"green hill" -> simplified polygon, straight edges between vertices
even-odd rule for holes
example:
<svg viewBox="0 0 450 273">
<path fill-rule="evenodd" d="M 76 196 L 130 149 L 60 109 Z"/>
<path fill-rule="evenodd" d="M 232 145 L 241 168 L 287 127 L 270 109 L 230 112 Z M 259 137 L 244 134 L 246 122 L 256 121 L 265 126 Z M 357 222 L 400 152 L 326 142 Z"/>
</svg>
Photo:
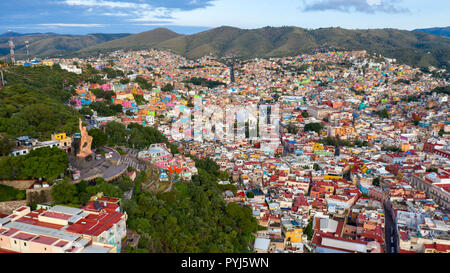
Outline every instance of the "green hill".
<svg viewBox="0 0 450 273">
<path fill-rule="evenodd" d="M 412 30 L 415 32 L 424 32 L 432 34 L 446 37 L 450 37 L 450 26 L 446 26 L 448 27 L 438 27 L 432 28 L 418 29 Z"/>
<path fill-rule="evenodd" d="M 70 107 L 66 105 L 73 93 L 73 87 L 80 81 L 80 76 L 66 71 L 56 67 L 48 67 L 44 66 L 36 67 L 25 67 L 18 66 L 14 67 L 10 67 L 4 70 L 4 77 L 7 85 L 0 89 L 0 134 L 6 134 L 13 138 L 24 135 L 36 138 L 45 139 L 49 139 L 52 132 L 63 131 L 69 134 L 76 132 L 78 125 L 78 119 L 81 115 Z"/>
<path fill-rule="evenodd" d="M 448 38 L 418 31 L 410 31 L 390 29 L 351 30 L 339 28 L 323 28 L 312 30 L 295 27 L 267 27 L 256 29 L 242 29 L 224 26 L 190 35 L 181 35 L 164 28 L 159 28 L 149 31 L 133 35 L 121 34 L 99 34 L 81 35 L 33 34 L 14 37 L 18 57 L 25 56 L 24 40 L 30 40 L 30 51 L 32 56 L 79 56 L 94 55 L 120 49 L 147 49 L 152 48 L 169 50 L 191 59 L 195 59 L 208 54 L 213 54 L 220 57 L 227 56 L 232 56 L 244 58 L 263 57 L 276 57 L 294 55 L 313 52 L 318 49 L 364 50 L 377 53 L 387 57 L 396 58 L 400 62 L 415 66 L 426 67 L 430 65 L 440 67 L 449 68 L 450 52 L 450 42 Z M 9 51 L 7 43 L 8 36 L 0 36 L 0 55 L 7 55 Z"/>
<path fill-rule="evenodd" d="M 450 52 L 450 39 L 420 32 L 415 32 L 392 29 L 350 30 L 339 28 L 324 28 L 313 30 L 308 30 L 296 27 L 282 27 L 278 28 L 268 27 L 257 29 L 246 30 L 228 27 L 221 27 L 192 35 L 179 37 L 165 41 L 156 45 L 155 48 L 167 49 L 190 58 L 194 59 L 211 53 L 220 57 L 225 56 L 233 56 L 246 58 L 257 57 L 273 57 L 293 55 L 312 52 L 315 48 L 328 47 L 351 50 L 365 50 L 378 53 L 388 57 L 396 58 L 401 62 L 416 66 L 426 66 L 433 65 L 439 67 L 449 67 Z"/>
<path fill-rule="evenodd" d="M 130 49 L 151 48 L 157 44 L 167 40 L 181 36 L 183 36 L 174 32 L 164 28 L 158 28 L 153 30 L 133 35 L 128 36 L 123 38 L 114 40 L 97 45 L 85 48 L 79 52 L 86 52 L 93 53 L 102 51 L 106 50 L 117 49 Z"/>
<path fill-rule="evenodd" d="M 40 57 L 60 55 L 68 52 L 72 52 L 109 41 L 125 37 L 130 34 L 100 34 L 78 35 L 63 35 L 51 33 L 47 33 L 45 34 L 33 34 L 17 36 L 13 38 L 15 46 L 15 52 L 18 59 L 26 57 L 26 52 L 25 41 L 29 41 L 29 49 L 31 57 Z M 9 46 L 8 44 L 9 36 L 3 34 L 0 38 L 0 56 L 4 56 L 9 54 Z"/>
</svg>

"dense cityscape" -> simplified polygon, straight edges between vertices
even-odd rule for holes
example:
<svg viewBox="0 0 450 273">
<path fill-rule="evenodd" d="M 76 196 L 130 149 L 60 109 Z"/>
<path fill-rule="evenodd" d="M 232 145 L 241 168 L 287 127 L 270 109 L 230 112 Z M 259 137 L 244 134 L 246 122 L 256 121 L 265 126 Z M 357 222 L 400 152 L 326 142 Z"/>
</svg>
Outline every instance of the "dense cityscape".
<svg viewBox="0 0 450 273">
<path fill-rule="evenodd" d="M 446 253 L 450 251 L 449 221 L 450 159 L 449 88 L 447 70 L 434 67 L 416 68 L 365 50 L 349 51 L 321 48 L 313 53 L 287 57 L 257 58 L 245 59 L 210 55 L 194 60 L 163 50 L 118 50 L 92 57 L 30 59 L 0 64 L 3 76 L 0 97 L 0 252 L 86 253 L 207 252 L 306 253 Z"/>
<path fill-rule="evenodd" d="M 0 240 L 0 258 L 15 270 L 47 270 L 187 272 L 289 272 L 311 267 L 320 271 L 354 271 L 371 269 L 412 272 L 420 265 L 443 267 L 450 251 L 450 26 L 449 21 L 450 1 L 388 0 L 25 0 L 0 2 Z"/>
</svg>

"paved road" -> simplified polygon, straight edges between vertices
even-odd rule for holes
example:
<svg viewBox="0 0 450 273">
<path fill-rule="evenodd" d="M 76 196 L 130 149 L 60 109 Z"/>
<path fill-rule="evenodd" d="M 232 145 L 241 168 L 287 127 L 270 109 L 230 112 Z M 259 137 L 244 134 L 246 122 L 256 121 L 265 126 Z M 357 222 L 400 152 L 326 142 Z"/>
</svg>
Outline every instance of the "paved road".
<svg viewBox="0 0 450 273">
<path fill-rule="evenodd" d="M 134 188 L 132 188 L 132 189 L 124 193 L 124 198 L 129 200 L 132 199 L 134 192 Z"/>
<path fill-rule="evenodd" d="M 121 155 L 120 157 L 120 161 L 122 164 L 126 164 L 127 166 L 132 167 L 138 170 L 138 171 L 142 171 L 146 169 L 146 165 L 135 158 L 131 157 L 127 155 Z"/>
<path fill-rule="evenodd" d="M 398 243 L 397 242 L 398 238 L 397 233 L 393 219 L 393 217 L 390 212 L 389 210 L 385 209 L 385 238 L 386 252 L 389 253 L 397 253 L 398 251 L 397 247 Z"/>
</svg>

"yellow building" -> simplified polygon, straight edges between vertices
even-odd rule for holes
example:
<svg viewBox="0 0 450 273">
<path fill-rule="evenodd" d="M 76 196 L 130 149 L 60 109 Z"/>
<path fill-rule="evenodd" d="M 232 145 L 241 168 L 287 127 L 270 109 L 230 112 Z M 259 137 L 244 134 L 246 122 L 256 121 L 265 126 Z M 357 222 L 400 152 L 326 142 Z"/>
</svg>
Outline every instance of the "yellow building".
<svg viewBox="0 0 450 273">
<path fill-rule="evenodd" d="M 401 150 L 404 152 L 409 151 L 411 148 L 409 144 L 407 143 L 403 143 L 401 146 Z"/>
<path fill-rule="evenodd" d="M 44 60 L 43 62 L 42 60 L 42 65 L 51 66 L 53 66 L 54 62 L 49 60 Z"/>
<path fill-rule="evenodd" d="M 450 246 L 448 245 L 441 244 L 437 243 L 432 243 L 434 244 L 424 244 L 424 253 L 450 253 Z"/>
<path fill-rule="evenodd" d="M 323 144 L 318 143 L 314 143 L 312 148 L 314 152 L 315 151 L 321 151 L 325 148 L 323 148 Z"/>
<path fill-rule="evenodd" d="M 323 179 L 326 180 L 338 180 L 343 179 L 343 176 L 342 175 L 332 174 L 328 174 L 324 176 Z"/>
<path fill-rule="evenodd" d="M 51 139 L 54 141 L 59 141 L 60 143 L 60 147 L 70 147 L 72 143 L 72 139 L 65 134 L 67 133 L 54 133 L 53 135 L 52 133 Z"/>
<path fill-rule="evenodd" d="M 301 228 L 294 228 L 296 229 L 288 230 L 285 233 L 285 240 L 286 242 L 297 243 L 301 243 L 302 241 L 303 232 Z"/>
<path fill-rule="evenodd" d="M 126 99 L 130 100 L 134 100 L 134 97 L 132 93 L 129 93 L 121 92 L 117 94 L 116 95 L 116 99 L 118 100 L 122 100 Z"/>
<path fill-rule="evenodd" d="M 353 135 L 355 132 L 355 128 L 351 127 L 342 127 L 334 129 L 336 130 L 336 135 L 342 136 L 347 135 Z"/>
</svg>

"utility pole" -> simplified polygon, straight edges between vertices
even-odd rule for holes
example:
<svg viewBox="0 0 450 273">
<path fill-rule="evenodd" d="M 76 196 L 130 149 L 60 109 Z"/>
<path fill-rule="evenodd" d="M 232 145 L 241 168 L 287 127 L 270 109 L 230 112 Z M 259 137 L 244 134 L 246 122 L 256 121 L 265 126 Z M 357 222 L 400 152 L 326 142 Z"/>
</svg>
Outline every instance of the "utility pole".
<svg viewBox="0 0 450 273">
<path fill-rule="evenodd" d="M 11 61 L 14 66 L 15 62 L 15 55 L 14 50 L 15 46 L 13 42 L 13 38 L 11 37 L 10 36 L 9 43 L 10 51 Z"/>
<path fill-rule="evenodd" d="M 25 41 L 26 48 L 27 54 L 27 62 L 30 62 L 29 51 L 29 41 Z"/>
<path fill-rule="evenodd" d="M 4 86 L 5 85 L 4 80 L 3 72 L 4 71 L 0 70 L 1 77 L 0 88 Z"/>
</svg>

